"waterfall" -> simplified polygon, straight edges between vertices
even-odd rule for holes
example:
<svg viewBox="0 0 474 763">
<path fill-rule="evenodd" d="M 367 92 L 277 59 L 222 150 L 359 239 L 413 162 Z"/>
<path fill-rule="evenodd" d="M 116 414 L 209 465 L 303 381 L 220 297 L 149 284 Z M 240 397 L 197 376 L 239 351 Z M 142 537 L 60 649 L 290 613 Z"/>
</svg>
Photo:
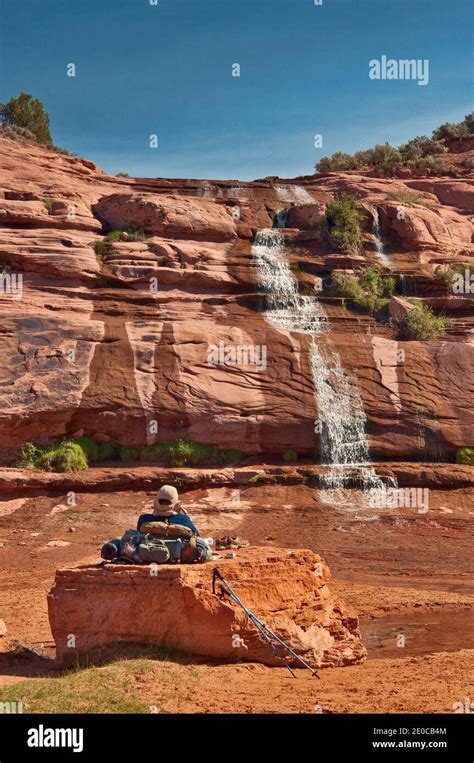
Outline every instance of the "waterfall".
<svg viewBox="0 0 474 763">
<path fill-rule="evenodd" d="M 390 268 L 391 264 L 390 260 L 386 254 L 384 245 L 381 236 L 380 230 L 380 226 L 379 213 L 377 208 L 374 208 L 373 215 L 374 215 L 373 230 L 373 234 L 375 239 L 376 251 L 376 256 L 384 266 Z"/>
<path fill-rule="evenodd" d="M 280 201 L 293 202 L 300 204 L 314 204 L 315 201 L 311 194 L 302 186 L 296 185 L 287 184 L 283 185 L 275 185 L 274 188 Z"/>
<path fill-rule="evenodd" d="M 405 274 L 400 274 L 399 277 L 401 295 L 406 297 L 409 296 L 417 296 L 416 284 L 408 280 Z"/>
<path fill-rule="evenodd" d="M 361 397 L 355 381 L 342 367 L 339 355 L 331 346 L 328 334 L 328 318 L 321 304 L 313 297 L 299 294 L 297 281 L 291 270 L 286 257 L 284 236 L 273 230 L 262 230 L 256 234 L 252 251 L 253 262 L 257 270 L 259 283 L 266 296 L 265 317 L 270 324 L 278 328 L 310 335 L 309 351 L 315 398 L 320 419 L 320 449 L 322 462 L 330 467 L 322 481 L 325 497 L 341 503 L 340 491 L 357 472 L 356 477 L 364 489 L 379 488 L 383 483 L 370 465 L 368 440 L 365 432 L 366 418 Z"/>
<path fill-rule="evenodd" d="M 289 208 L 283 208 L 277 212 L 274 221 L 274 227 L 278 229 L 286 228 L 288 222 Z"/>
<path fill-rule="evenodd" d="M 317 333 L 321 330 L 321 323 L 327 320 L 326 314 L 318 302 L 314 302 L 311 297 L 299 294 L 297 281 L 293 275 L 285 255 L 285 236 L 272 229 L 263 229 L 256 234 L 252 250 L 252 257 L 257 270 L 259 283 L 266 295 L 266 303 L 265 316 L 269 323 L 276 327 L 291 331 L 310 334 Z"/>
<path fill-rule="evenodd" d="M 245 199 L 253 199 L 253 190 L 248 187 L 245 187 L 241 185 L 234 185 L 225 189 L 226 197 L 230 199 L 240 198 Z"/>
</svg>

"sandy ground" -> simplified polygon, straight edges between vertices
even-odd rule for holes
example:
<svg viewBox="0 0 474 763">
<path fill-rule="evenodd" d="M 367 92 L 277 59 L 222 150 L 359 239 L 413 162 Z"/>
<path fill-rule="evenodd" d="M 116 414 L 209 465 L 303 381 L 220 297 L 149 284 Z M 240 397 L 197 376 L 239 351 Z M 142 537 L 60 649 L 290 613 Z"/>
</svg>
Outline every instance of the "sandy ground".
<svg viewBox="0 0 474 763">
<path fill-rule="evenodd" d="M 312 548 L 328 561 L 334 578 L 332 584 L 349 607 L 360 615 L 363 638 L 370 655 L 363 665 L 320 671 L 321 681 L 299 671 L 296 682 L 286 670 L 251 664 L 209 664 L 197 659 L 195 665 L 167 664 L 168 680 L 157 681 L 158 676 L 137 679 L 141 698 L 172 712 L 452 712 L 453 703 L 472 695 L 474 652 L 472 533 L 474 522 L 473 491 L 430 491 L 430 510 L 423 514 L 414 509 L 372 509 L 354 504 L 349 493 L 333 505 L 322 502 L 320 493 L 306 486 L 256 486 L 240 491 L 226 488 L 188 492 L 182 500 L 204 534 L 216 537 L 232 532 L 248 538 L 254 543 Z M 0 639 L 0 686 L 53 670 L 54 647 L 47 617 L 46 596 L 58 567 L 98 561 L 101 543 L 134 526 L 137 516 L 149 505 L 152 497 L 143 492 L 76 494 L 76 505 L 69 505 L 62 495 L 0 501 L 0 615 L 7 627 L 7 634 Z M 34 649 L 41 657 L 25 652 L 19 644 Z M 49 546 L 50 541 L 65 541 L 67 546 Z M 166 670 L 157 663 L 156 671 Z"/>
</svg>

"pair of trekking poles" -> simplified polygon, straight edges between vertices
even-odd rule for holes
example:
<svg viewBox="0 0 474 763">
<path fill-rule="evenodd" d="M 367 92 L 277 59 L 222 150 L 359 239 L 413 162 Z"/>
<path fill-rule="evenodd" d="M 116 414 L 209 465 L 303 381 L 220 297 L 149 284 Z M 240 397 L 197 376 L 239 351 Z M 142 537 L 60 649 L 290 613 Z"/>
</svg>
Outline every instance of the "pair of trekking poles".
<svg viewBox="0 0 474 763">
<path fill-rule="evenodd" d="M 285 664 L 291 675 L 296 679 L 296 676 L 291 667 L 286 656 L 280 652 L 283 649 L 304 667 L 310 671 L 312 676 L 319 678 L 318 673 L 286 643 L 266 625 L 261 621 L 246 607 L 227 581 L 216 567 L 213 572 L 212 590 L 216 595 L 216 583 L 220 580 L 220 597 L 229 596 L 244 612 L 249 619 L 255 626 L 261 635 L 269 645 L 276 657 Z"/>
</svg>

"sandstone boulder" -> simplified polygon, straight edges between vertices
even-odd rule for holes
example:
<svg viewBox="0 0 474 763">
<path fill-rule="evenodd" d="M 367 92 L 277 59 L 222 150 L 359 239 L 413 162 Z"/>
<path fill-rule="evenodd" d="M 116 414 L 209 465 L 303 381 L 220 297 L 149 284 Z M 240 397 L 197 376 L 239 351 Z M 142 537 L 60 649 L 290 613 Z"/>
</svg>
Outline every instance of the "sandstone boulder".
<svg viewBox="0 0 474 763">
<path fill-rule="evenodd" d="M 448 208 L 431 208 L 423 206 L 397 203 L 385 203 L 380 207 L 382 224 L 385 231 L 395 233 L 400 239 L 405 250 L 420 250 L 425 249 L 444 252 L 455 252 L 469 245 L 471 240 L 472 230 L 470 221 L 456 212 Z"/>
<path fill-rule="evenodd" d="M 407 300 L 396 296 L 392 296 L 389 303 L 389 316 L 395 320 L 403 320 L 407 315 L 415 306 Z"/>
<path fill-rule="evenodd" d="M 357 617 L 347 614 L 343 604 L 329 589 L 330 572 L 324 561 L 312 551 L 256 547 L 237 551 L 237 557 L 203 565 L 87 566 L 57 571 L 54 587 L 48 595 L 49 618 L 57 650 L 57 659 L 63 664 L 71 663 L 77 653 L 84 653 L 100 645 L 122 642 L 156 644 L 211 658 L 254 661 L 270 665 L 281 664 L 241 609 L 227 598 L 223 599 L 212 592 L 212 576 L 216 565 L 248 608 L 314 667 L 344 666 L 364 661 L 367 653 L 360 637 Z M 75 648 L 71 647 L 71 635 L 75 635 Z"/>
<path fill-rule="evenodd" d="M 314 228 L 323 217 L 325 209 L 325 205 L 317 203 L 313 204 L 306 204 L 290 207 L 288 211 L 287 222 L 287 227 L 299 229 L 309 229 Z"/>
</svg>

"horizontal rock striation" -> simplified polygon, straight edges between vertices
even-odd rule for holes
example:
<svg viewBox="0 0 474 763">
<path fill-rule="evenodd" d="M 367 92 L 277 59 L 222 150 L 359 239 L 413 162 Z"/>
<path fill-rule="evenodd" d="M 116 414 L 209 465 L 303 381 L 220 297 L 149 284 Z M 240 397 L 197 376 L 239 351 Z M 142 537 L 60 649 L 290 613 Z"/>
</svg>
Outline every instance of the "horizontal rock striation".
<svg viewBox="0 0 474 763">
<path fill-rule="evenodd" d="M 141 446 L 183 438 L 279 459 L 288 448 L 311 458 L 317 450 L 313 423 L 318 419 L 307 336 L 270 326 L 262 312 L 264 302 L 251 256 L 251 240 L 257 230 L 271 226 L 275 212 L 288 207 L 289 238 L 299 247 L 290 246 L 289 258 L 304 288 L 313 290 L 315 276 L 326 277 L 334 267 L 350 268 L 376 261 L 372 224 L 376 208 L 395 274 L 405 274 L 407 285 L 453 318 L 453 324 L 443 342 L 399 342 L 394 328 L 344 308 L 339 298 L 321 297 L 329 318 L 328 340 L 358 385 L 364 406 L 372 455 L 377 459 L 452 460 L 458 448 L 472 444 L 474 398 L 472 370 L 474 358 L 472 295 L 450 295 L 435 274 L 437 268 L 465 262 L 472 251 L 469 213 L 474 187 L 472 178 L 407 180 L 375 178 L 352 173 L 314 175 L 299 181 L 250 182 L 109 177 L 87 161 L 55 153 L 28 141 L 0 139 L 0 270 L 8 277 L 0 293 L 0 459 L 12 462 L 22 444 L 31 440 L 41 443 L 81 433 L 101 441 L 112 439 L 123 445 Z M 363 252 L 351 258 L 332 250 L 321 236 L 320 222 L 329 199 L 340 190 L 359 194 L 366 212 Z M 220 343 L 229 348 L 266 346 L 266 366 L 210 363 L 209 351 Z M 142 240 L 106 241 L 106 233 L 134 224 L 145 230 Z M 150 422 L 157 423 L 158 434 L 150 436 Z"/>
</svg>

